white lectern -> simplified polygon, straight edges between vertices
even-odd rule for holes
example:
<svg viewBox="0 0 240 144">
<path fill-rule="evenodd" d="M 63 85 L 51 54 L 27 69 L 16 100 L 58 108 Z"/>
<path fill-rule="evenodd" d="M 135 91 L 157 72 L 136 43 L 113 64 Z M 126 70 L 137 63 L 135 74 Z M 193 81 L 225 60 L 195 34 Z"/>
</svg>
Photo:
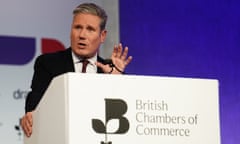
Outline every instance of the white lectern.
<svg viewBox="0 0 240 144">
<path fill-rule="evenodd" d="M 163 77 L 143 76 L 113 75 L 99 74 L 86 74 L 68 73 L 55 78 L 51 83 L 44 96 L 33 115 L 33 133 L 31 137 L 24 140 L 25 144 L 120 144 L 132 143 L 138 144 L 220 144 L 219 113 L 218 90 L 218 80 L 199 79 Z"/>
</svg>

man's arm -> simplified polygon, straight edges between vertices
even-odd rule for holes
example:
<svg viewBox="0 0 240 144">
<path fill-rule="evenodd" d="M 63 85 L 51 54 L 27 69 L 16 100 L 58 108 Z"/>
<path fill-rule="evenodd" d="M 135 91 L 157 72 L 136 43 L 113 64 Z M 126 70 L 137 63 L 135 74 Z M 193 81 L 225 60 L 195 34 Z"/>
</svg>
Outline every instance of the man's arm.
<svg viewBox="0 0 240 144">
<path fill-rule="evenodd" d="M 46 72 L 46 68 L 44 65 L 44 58 L 42 58 L 41 56 L 37 58 L 34 65 L 34 73 L 31 86 L 32 90 L 29 93 L 26 100 L 25 109 L 25 114 L 22 118 L 20 123 L 22 128 L 24 132 L 27 137 L 30 137 L 32 133 L 32 124 L 33 126 L 32 112 L 36 107 L 41 99 L 44 92 L 48 86 L 51 80 L 51 77 L 47 70 Z"/>
</svg>

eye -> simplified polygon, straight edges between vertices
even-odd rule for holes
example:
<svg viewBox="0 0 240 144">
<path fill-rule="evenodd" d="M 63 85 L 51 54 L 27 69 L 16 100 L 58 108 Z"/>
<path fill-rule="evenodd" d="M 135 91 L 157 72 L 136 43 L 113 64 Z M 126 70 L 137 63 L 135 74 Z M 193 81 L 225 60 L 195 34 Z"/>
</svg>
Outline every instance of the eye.
<svg viewBox="0 0 240 144">
<path fill-rule="evenodd" d="M 90 26 L 88 26 L 87 29 L 88 31 L 92 32 L 96 31 L 94 30 L 96 29 Z"/>
<path fill-rule="evenodd" d="M 80 25 L 75 25 L 74 28 L 77 29 L 81 29 L 83 27 Z"/>
</svg>

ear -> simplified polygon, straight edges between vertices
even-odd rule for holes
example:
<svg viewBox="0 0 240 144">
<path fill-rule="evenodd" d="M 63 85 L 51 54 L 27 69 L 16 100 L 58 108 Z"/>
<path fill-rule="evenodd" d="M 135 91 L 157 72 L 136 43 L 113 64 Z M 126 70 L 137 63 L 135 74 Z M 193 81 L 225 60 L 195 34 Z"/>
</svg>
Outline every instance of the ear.
<svg viewBox="0 0 240 144">
<path fill-rule="evenodd" d="M 101 39 L 101 43 L 103 43 L 105 41 L 107 34 L 107 30 L 102 30 L 100 35 Z"/>
</svg>

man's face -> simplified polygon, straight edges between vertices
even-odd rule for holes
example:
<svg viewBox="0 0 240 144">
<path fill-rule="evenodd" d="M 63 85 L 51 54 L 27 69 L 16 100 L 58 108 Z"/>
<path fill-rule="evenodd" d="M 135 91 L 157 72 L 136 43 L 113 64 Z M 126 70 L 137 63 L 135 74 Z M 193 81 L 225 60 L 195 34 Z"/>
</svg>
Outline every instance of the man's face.
<svg viewBox="0 0 240 144">
<path fill-rule="evenodd" d="M 71 47 L 74 53 L 79 56 L 83 58 L 90 58 L 94 56 L 97 53 L 100 46 L 104 41 L 106 36 L 106 30 L 101 31 L 100 26 L 101 19 L 97 16 L 90 14 L 76 14 L 73 18 L 72 26 L 71 31 Z"/>
</svg>

